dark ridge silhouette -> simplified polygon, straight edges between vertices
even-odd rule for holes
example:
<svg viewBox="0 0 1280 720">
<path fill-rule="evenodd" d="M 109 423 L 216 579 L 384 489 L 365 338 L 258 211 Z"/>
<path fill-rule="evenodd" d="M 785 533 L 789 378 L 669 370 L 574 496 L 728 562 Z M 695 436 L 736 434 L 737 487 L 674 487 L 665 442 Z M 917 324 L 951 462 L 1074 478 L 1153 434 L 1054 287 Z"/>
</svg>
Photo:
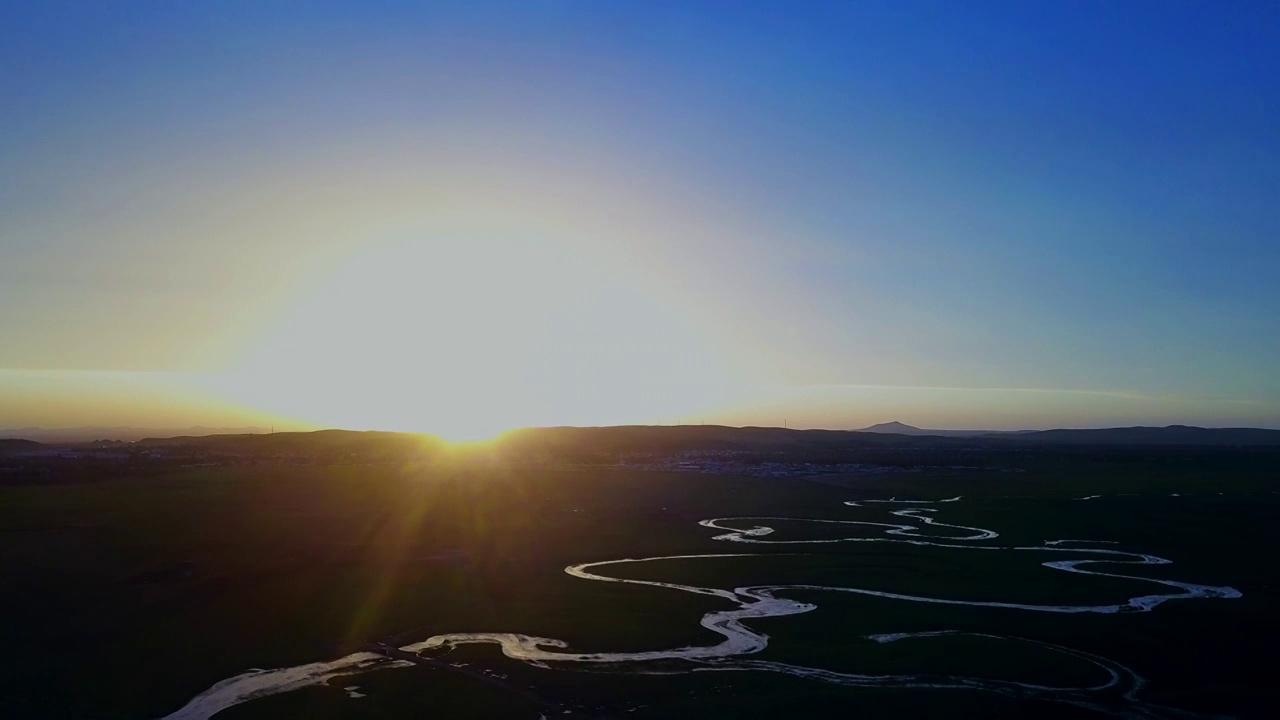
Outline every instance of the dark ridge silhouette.
<svg viewBox="0 0 1280 720">
<path fill-rule="evenodd" d="M 289 432 L 262 434 L 187 436 L 164 438 L 147 438 L 137 441 L 136 445 L 145 448 L 181 448 L 212 453 L 268 455 L 308 454 L 324 456 L 361 455 L 401 455 L 435 451 L 447 443 L 438 437 L 424 434 L 372 431 L 322 430 L 311 432 Z"/>
<path fill-rule="evenodd" d="M 916 437 L 939 437 L 1012 440 L 1050 444 L 1234 446 L 1280 445 L 1280 430 L 1256 428 L 1209 428 L 1180 425 L 1157 427 L 1140 426 L 1115 428 L 1000 431 L 923 429 L 894 421 L 871 426 L 852 432 L 888 434 Z"/>
<path fill-rule="evenodd" d="M 47 443 L 73 443 L 105 440 L 128 441 L 137 441 L 145 438 L 183 436 L 205 436 L 209 435 L 267 433 L 269 428 L 252 426 L 238 427 L 209 427 L 201 426 L 166 428 L 142 428 L 127 426 L 88 426 L 57 428 L 28 427 L 0 429 L 0 438 L 30 440 Z"/>
<path fill-rule="evenodd" d="M 756 450 L 813 448 L 1006 446 L 1010 444 L 1077 445 L 1085 444 L 1114 445 L 1260 446 L 1280 445 L 1280 430 L 1249 428 L 1212 429 L 1182 426 L 1085 430 L 1015 431 L 936 431 L 913 428 L 914 432 L 898 432 L 834 430 L 799 430 L 759 427 L 693 426 L 618 426 L 614 427 L 564 427 L 519 429 L 500 436 L 499 441 L 504 448 L 548 452 L 574 450 L 608 452 L 635 452 L 752 449 Z"/>
<path fill-rule="evenodd" d="M 0 455 L 29 452 L 39 449 L 44 446 L 40 443 L 23 439 L 0 439 Z"/>
<path fill-rule="evenodd" d="M 1073 429 L 983 433 L 976 431 L 931 431 L 892 422 L 871 427 L 907 428 L 911 432 L 889 432 L 882 430 L 800 430 L 771 427 L 689 426 L 526 427 L 503 433 L 486 447 L 513 457 L 563 457 L 629 453 L 669 453 L 695 451 L 790 452 L 884 448 L 996 448 L 1027 445 L 1186 446 L 1228 447 L 1239 446 L 1280 446 L 1280 430 L 1253 428 L 1207 428 L 1186 426 Z M 0 453 L 11 455 L 57 445 L 119 445 L 138 450 L 188 450 L 195 453 L 244 456 L 381 457 L 431 454 L 452 446 L 434 435 L 376 431 L 323 430 L 261 434 L 221 434 L 197 436 L 150 437 L 126 444 L 100 440 L 94 443 L 41 443 L 18 439 L 0 440 Z"/>
<path fill-rule="evenodd" d="M 1280 445 L 1280 430 L 1255 428 L 1209 428 L 1180 425 L 1171 425 L 1163 427 L 1133 427 L 1098 429 L 1059 429 L 1021 433 L 1015 436 L 1018 440 L 1054 444 L 1151 445 L 1249 446 Z"/>
<path fill-rule="evenodd" d="M 954 442 L 958 439 L 931 437 L 913 437 L 839 430 L 812 429 L 802 430 L 767 427 L 735 427 L 714 425 L 696 426 L 629 426 L 525 428 L 508 432 L 498 438 L 498 443 L 504 450 L 532 452 L 655 452 L 753 450 L 761 451 L 806 448 L 830 448 L 881 447 Z"/>
</svg>

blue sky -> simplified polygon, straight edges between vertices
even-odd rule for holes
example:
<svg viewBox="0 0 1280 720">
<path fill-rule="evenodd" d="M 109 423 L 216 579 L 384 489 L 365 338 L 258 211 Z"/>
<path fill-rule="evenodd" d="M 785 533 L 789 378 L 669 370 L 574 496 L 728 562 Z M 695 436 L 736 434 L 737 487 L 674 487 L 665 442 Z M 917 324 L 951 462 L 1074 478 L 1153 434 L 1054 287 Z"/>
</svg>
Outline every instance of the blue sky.
<svg viewBox="0 0 1280 720">
<path fill-rule="evenodd" d="M 444 402 L 446 385 L 470 388 L 447 403 L 473 401 L 500 424 L 649 421 L 680 416 L 735 422 L 850 427 L 896 418 L 922 425 L 1046 426 L 1181 422 L 1280 426 L 1280 8 L 1273 3 L 325 3 L 115 4 L 7 3 L 0 18 L 0 354 L 0 425 L 106 423 L 121 415 L 128 393 L 102 388 L 98 404 L 51 400 L 114 373 L 191 374 L 200 391 L 124 412 L 130 422 L 232 419 L 227 407 L 310 422 L 432 430 L 445 421 L 396 404 Z M 391 266 L 440 264 L 459 287 L 449 297 L 400 290 L 362 309 L 387 320 L 360 339 L 416 361 L 388 375 L 374 352 L 318 369 L 289 396 L 257 392 L 325 350 L 342 331 L 307 319 L 342 287 L 366 300 L 385 290 L 376 270 L 351 280 L 372 256 Z M 295 400 L 335 380 L 361 388 L 332 410 Z M 469 338 L 509 336 L 542 322 L 538 351 Z M 423 318 L 446 309 L 465 321 L 449 336 L 432 336 Z M 517 257 L 528 272 L 498 284 L 489 268 Z M 411 371 L 445 352 L 453 359 L 423 373 L 452 380 L 421 383 Z M 542 388 L 514 410 L 504 401 L 535 381 Z M 542 308 L 515 324 L 500 307 Z M 495 302 L 471 316 L 470 288 Z M 421 385 L 409 399 L 389 386 Z"/>
</svg>

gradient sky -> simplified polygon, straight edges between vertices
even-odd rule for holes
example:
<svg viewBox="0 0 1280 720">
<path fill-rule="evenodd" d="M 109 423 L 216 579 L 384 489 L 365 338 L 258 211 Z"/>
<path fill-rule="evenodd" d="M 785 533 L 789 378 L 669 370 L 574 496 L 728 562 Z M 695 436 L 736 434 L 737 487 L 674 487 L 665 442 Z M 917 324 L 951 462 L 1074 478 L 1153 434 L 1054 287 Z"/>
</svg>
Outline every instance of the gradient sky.
<svg viewBox="0 0 1280 720">
<path fill-rule="evenodd" d="M 66 3 L 49 0 L 0 10 L 0 426 L 291 423 L 481 435 L 514 425 L 692 421 L 852 428 L 893 418 L 928 427 L 1035 427 L 1181 423 L 1280 427 L 1280 11 L 1274 2 L 1212 2 L 506 3 Z"/>
</svg>

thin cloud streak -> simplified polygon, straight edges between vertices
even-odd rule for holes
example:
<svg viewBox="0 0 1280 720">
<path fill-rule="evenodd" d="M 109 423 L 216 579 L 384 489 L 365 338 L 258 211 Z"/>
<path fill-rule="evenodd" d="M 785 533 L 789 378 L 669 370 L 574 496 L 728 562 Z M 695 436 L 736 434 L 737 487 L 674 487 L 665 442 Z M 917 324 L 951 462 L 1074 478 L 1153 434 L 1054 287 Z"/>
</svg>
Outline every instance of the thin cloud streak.
<svg viewBox="0 0 1280 720">
<path fill-rule="evenodd" d="M 1066 388 L 996 387 L 928 386 L 857 384 L 821 384 L 802 386 L 806 388 L 838 389 L 851 389 L 910 391 L 996 392 L 1082 395 L 1141 401 L 1176 402 L 1193 402 L 1207 400 L 1253 406 L 1262 405 L 1262 401 L 1218 396 L 1155 395 L 1123 390 L 1105 390 Z"/>
</svg>

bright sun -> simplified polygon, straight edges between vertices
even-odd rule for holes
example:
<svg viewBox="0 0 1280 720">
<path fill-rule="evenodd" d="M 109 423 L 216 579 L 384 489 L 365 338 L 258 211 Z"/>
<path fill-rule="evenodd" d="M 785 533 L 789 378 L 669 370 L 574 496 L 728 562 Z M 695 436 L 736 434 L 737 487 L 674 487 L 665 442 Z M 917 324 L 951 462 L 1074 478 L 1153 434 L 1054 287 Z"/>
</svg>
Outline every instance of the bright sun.
<svg viewBox="0 0 1280 720">
<path fill-rule="evenodd" d="M 582 256 L 545 242 L 482 239 L 442 242 L 406 242 L 384 246 L 357 257 L 286 314 L 276 328 L 222 384 L 235 401 L 325 426 L 430 432 L 453 440 L 486 439 L 514 426 L 648 422 L 707 405 L 723 387 L 723 376 L 711 355 L 677 313 L 592 266 Z"/>
</svg>

